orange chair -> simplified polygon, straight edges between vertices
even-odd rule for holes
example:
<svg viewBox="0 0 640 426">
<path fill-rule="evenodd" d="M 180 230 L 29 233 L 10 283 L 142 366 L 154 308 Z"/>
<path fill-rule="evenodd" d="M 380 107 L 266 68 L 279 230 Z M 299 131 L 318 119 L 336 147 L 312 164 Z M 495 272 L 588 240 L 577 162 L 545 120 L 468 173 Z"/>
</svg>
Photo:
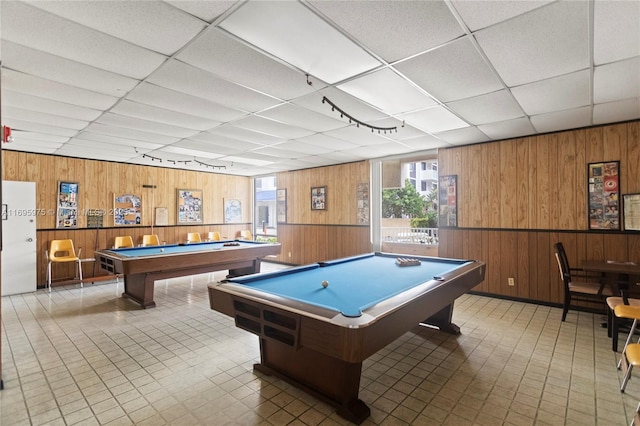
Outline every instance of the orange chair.
<svg viewBox="0 0 640 426">
<path fill-rule="evenodd" d="M 52 240 L 46 254 L 48 259 L 47 272 L 47 286 L 51 292 L 52 270 L 52 263 L 63 263 L 76 262 L 81 285 L 83 287 L 82 266 L 81 258 L 76 254 L 72 239 L 66 239 L 64 240 Z"/>
<path fill-rule="evenodd" d="M 115 249 L 122 248 L 130 248 L 134 247 L 133 240 L 131 236 L 118 236 L 116 237 L 115 238 L 114 247 Z"/>
<path fill-rule="evenodd" d="M 156 246 L 160 245 L 159 239 L 157 235 L 158 234 L 145 234 L 147 235 L 143 235 L 142 244 L 144 246 Z"/>
<path fill-rule="evenodd" d="M 188 243 L 192 243 L 201 242 L 201 238 L 199 233 L 188 233 L 187 236 L 187 241 Z"/>
<path fill-rule="evenodd" d="M 251 235 L 251 231 L 247 230 L 242 230 L 240 233 L 240 239 L 249 240 L 253 240 L 252 233 Z"/>
<path fill-rule="evenodd" d="M 220 233 L 216 231 L 211 231 L 213 232 L 208 232 L 208 235 L 207 240 L 210 241 L 220 241 L 221 239 Z"/>
</svg>

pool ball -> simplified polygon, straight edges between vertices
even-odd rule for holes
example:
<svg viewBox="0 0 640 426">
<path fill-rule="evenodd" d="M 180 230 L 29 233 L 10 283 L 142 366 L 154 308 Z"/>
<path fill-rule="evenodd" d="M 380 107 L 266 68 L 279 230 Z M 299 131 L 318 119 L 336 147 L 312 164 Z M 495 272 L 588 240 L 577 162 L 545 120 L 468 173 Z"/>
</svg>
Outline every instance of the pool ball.
<svg viewBox="0 0 640 426">
<path fill-rule="evenodd" d="M 323 282 L 322 280 L 322 284 L 321 282 L 323 288 L 327 288 L 329 284 L 330 283 L 326 280 L 324 280 Z"/>
</svg>

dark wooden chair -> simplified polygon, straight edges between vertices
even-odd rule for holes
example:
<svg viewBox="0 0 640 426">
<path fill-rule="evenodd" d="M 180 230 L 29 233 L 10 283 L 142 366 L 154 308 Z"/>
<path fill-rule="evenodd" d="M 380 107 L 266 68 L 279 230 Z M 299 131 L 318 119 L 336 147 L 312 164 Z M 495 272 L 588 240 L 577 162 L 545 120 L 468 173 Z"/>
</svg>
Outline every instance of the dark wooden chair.
<svg viewBox="0 0 640 426">
<path fill-rule="evenodd" d="M 565 251 L 562 242 L 554 243 L 555 253 L 562 281 L 564 285 L 564 297 L 562 319 L 564 322 L 571 305 L 572 301 L 597 302 L 604 304 L 607 297 L 614 296 L 613 292 L 598 275 L 590 274 L 579 268 L 571 268 Z"/>
</svg>

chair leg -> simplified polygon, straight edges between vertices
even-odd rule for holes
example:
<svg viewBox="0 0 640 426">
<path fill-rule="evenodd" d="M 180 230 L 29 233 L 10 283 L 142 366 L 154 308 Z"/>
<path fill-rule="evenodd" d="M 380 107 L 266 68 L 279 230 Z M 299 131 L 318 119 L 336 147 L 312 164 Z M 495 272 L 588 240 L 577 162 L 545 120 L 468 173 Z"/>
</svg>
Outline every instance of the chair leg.
<svg viewBox="0 0 640 426">
<path fill-rule="evenodd" d="M 631 372 L 633 367 L 632 365 L 628 365 L 624 376 L 620 391 L 623 392 L 624 392 L 627 384 L 630 378 Z"/>
<path fill-rule="evenodd" d="M 630 344 L 636 329 L 638 320 L 634 319 L 628 336 L 625 342 L 625 344 L 622 350 L 621 357 L 617 365 L 617 369 L 621 369 L 623 360 L 624 359 L 626 360 L 625 350 L 626 351 L 628 345 Z"/>
<path fill-rule="evenodd" d="M 49 292 L 51 292 L 51 287 L 52 275 L 51 277 L 52 271 L 52 264 L 49 260 L 47 268 L 47 284 Z"/>
<path fill-rule="evenodd" d="M 81 260 L 79 260 L 77 261 L 78 269 L 78 273 L 80 281 L 81 287 L 83 287 L 83 281 L 82 268 L 82 264 Z"/>
<path fill-rule="evenodd" d="M 616 315 L 612 315 L 611 324 L 611 328 L 612 350 L 616 353 L 618 348 L 619 328 L 619 322 L 615 316 Z"/>
<path fill-rule="evenodd" d="M 566 293 L 565 298 L 563 305 L 562 321 L 564 322 L 566 318 L 569 308 L 571 300 L 571 298 L 570 294 L 567 294 Z"/>
</svg>

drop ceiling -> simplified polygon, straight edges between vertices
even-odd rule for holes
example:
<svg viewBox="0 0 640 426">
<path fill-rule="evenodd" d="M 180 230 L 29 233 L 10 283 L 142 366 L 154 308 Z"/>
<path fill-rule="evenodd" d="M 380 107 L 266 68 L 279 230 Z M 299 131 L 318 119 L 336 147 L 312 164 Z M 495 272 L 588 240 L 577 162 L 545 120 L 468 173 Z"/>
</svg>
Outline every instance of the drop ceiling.
<svg viewBox="0 0 640 426">
<path fill-rule="evenodd" d="M 640 3 L 636 1 L 582 0 L 558 1 L 197 1 L 4 1 L 0 2 L 2 125 L 13 128 L 14 143 L 4 143 L 2 149 L 248 176 L 406 154 L 442 148 L 630 120 L 640 119 Z"/>
</svg>

